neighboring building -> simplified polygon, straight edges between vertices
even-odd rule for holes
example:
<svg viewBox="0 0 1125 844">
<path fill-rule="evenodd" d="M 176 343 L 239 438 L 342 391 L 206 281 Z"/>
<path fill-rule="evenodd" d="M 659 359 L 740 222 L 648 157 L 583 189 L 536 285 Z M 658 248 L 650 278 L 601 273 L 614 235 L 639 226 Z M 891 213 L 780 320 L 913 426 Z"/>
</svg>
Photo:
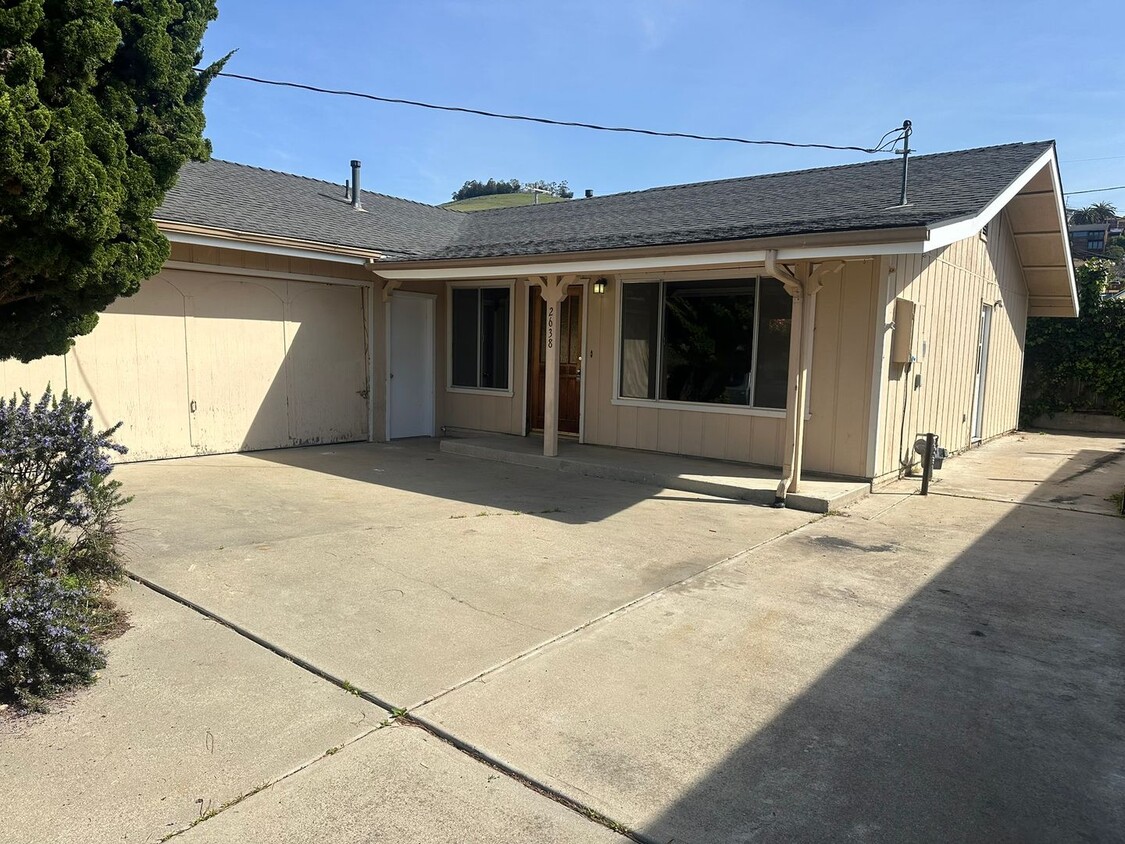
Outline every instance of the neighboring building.
<svg viewBox="0 0 1125 844">
<path fill-rule="evenodd" d="M 1125 218 L 1116 217 L 1102 223 L 1073 223 L 1068 226 L 1071 251 L 1076 259 L 1082 259 L 1101 256 L 1113 238 L 1121 236 L 1125 230 Z"/>
<path fill-rule="evenodd" d="M 187 165 L 156 218 L 172 244 L 172 259 L 135 297 L 117 301 L 68 355 L 29 364 L 0 363 L 0 389 L 40 392 L 48 383 L 94 399 L 94 413 L 104 424 L 125 420 L 119 437 L 138 459 L 440 434 L 449 428 L 523 435 L 542 428 L 545 454 L 555 454 L 558 432 L 591 444 L 711 457 L 781 467 L 783 493 L 806 470 L 877 481 L 895 477 L 918 459 L 911 448 L 916 432 L 935 431 L 953 452 L 1012 430 L 1017 426 L 1025 325 L 1028 315 L 1074 317 L 1077 300 L 1054 144 L 1043 141 L 924 156 L 911 160 L 908 206 L 899 206 L 900 161 L 892 160 L 669 187 L 545 205 L 462 213 L 365 192 L 358 210 L 338 185 L 219 161 Z"/>
</svg>

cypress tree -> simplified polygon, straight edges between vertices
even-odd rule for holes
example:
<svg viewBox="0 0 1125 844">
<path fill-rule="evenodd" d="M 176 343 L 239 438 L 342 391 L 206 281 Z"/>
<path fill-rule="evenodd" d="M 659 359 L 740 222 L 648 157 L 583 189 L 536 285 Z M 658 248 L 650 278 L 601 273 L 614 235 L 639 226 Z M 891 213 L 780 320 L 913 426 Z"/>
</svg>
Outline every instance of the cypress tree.
<svg viewBox="0 0 1125 844">
<path fill-rule="evenodd" d="M 214 0 L 0 0 L 0 359 L 17 358 L 24 361 L 68 351 L 74 338 L 93 330 L 98 313 L 119 297 L 135 294 L 143 280 L 156 274 L 169 255 L 169 246 L 151 219 L 187 159 L 206 160 L 211 150 L 204 136 L 203 100 L 208 84 L 229 56 L 198 73 L 194 69 L 202 58 L 200 43 L 207 25 L 218 16 Z"/>
</svg>

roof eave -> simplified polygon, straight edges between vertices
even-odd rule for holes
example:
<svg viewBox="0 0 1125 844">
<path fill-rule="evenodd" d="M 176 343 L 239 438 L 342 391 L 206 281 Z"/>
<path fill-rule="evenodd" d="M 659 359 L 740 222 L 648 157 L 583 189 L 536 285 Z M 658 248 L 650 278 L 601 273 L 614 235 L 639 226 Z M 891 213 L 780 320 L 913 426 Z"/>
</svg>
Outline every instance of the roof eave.
<svg viewBox="0 0 1125 844">
<path fill-rule="evenodd" d="M 361 265 L 384 258 L 386 254 L 373 249 L 363 249 L 337 244 L 291 238 L 252 232 L 224 229 L 155 218 L 158 228 L 171 242 L 230 249 L 341 263 Z"/>
<path fill-rule="evenodd" d="M 1062 247 L 1063 259 L 1051 275 L 1059 280 L 1048 292 L 1029 296 L 1029 316 L 1051 316 L 1074 317 L 1078 315 L 1078 293 L 1069 241 L 1064 198 L 1056 150 L 1053 143 L 997 196 L 978 213 L 945 221 L 931 228 L 926 239 L 926 252 L 939 249 L 980 232 L 984 226 L 1011 203 L 1045 167 L 1051 176 L 1055 216 L 1058 228 L 1058 236 Z M 1016 231 L 1015 236 L 1019 237 L 1022 232 Z"/>
<path fill-rule="evenodd" d="M 370 267 L 375 274 L 387 280 L 449 280 L 505 278 L 557 273 L 617 273 L 665 268 L 700 268 L 763 263 L 767 250 L 777 250 L 779 261 L 819 260 L 839 258 L 862 258 L 886 254 L 922 253 L 929 230 L 924 227 L 913 226 L 887 229 L 856 230 L 810 235 L 797 235 L 688 244 L 661 245 L 573 252 L 470 258 L 391 260 L 377 261 Z"/>
</svg>

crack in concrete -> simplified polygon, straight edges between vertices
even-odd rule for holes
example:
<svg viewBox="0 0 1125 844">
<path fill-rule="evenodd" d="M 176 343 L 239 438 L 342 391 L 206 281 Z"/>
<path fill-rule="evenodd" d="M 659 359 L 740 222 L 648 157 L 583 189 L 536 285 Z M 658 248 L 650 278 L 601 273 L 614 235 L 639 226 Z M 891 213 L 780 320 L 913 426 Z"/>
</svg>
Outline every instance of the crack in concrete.
<svg viewBox="0 0 1125 844">
<path fill-rule="evenodd" d="M 334 675 L 293 654 L 195 602 L 126 569 L 126 576 L 145 587 L 196 612 L 206 618 L 216 622 L 315 676 L 373 704 L 389 714 L 388 719 L 352 740 L 328 751 L 279 777 L 236 797 L 189 825 L 166 836 L 165 841 L 182 834 L 244 800 L 257 794 L 332 755 L 338 750 L 396 722 L 420 728 L 449 746 L 535 792 L 582 816 L 586 819 L 640 844 L 659 844 L 654 841 L 632 831 L 624 825 L 492 756 L 424 718 L 412 715 L 404 708 L 396 707 L 373 694 Z"/>
<path fill-rule="evenodd" d="M 517 783 L 638 844 L 660 844 L 654 840 L 633 830 L 585 804 L 494 757 L 425 718 L 410 712 L 520 660 L 528 658 L 550 646 L 593 626 L 641 605 L 672 589 L 690 582 L 726 564 L 740 561 L 757 550 L 779 541 L 828 517 L 824 514 L 732 554 L 693 573 L 647 593 L 551 638 L 472 677 L 431 696 L 409 708 L 398 707 L 320 668 L 198 604 L 134 572 L 125 570 L 129 578 L 167 598 L 183 605 L 341 689 L 356 695 L 390 713 L 390 719 L 347 743 L 353 743 L 393 722 L 419 728 L 462 753 L 510 778 Z M 219 807 L 205 820 L 334 754 L 327 753 Z M 492 614 L 464 602 L 443 588 L 427 581 L 405 575 L 389 566 L 376 562 L 380 566 L 408 579 L 437 589 L 477 611 Z M 192 827 L 188 826 L 171 834 L 168 838 L 176 837 Z"/>
<path fill-rule="evenodd" d="M 373 561 L 374 565 L 412 582 L 430 587 L 446 595 L 456 602 L 482 614 L 510 624 L 532 630 L 549 635 L 551 631 L 514 619 L 509 618 L 477 606 L 453 593 L 444 587 L 423 578 L 414 577 L 398 570 L 394 567 L 378 561 Z"/>
<path fill-rule="evenodd" d="M 208 811 L 187 825 L 173 831 L 159 840 L 161 844 L 186 833 L 195 827 L 248 799 L 289 778 L 309 768 L 323 759 L 391 725 L 391 720 L 383 722 L 303 763 L 277 777 L 270 779 Z"/>
<path fill-rule="evenodd" d="M 593 626 L 599 624 L 642 605 L 673 589 L 684 585 L 709 573 L 720 566 L 740 561 L 754 552 L 812 526 L 823 519 L 828 518 L 828 514 L 821 514 L 802 524 L 734 553 L 699 570 L 642 595 L 537 644 L 526 650 L 506 659 L 411 706 L 410 710 L 418 709 L 520 661 L 524 660 Z"/>
</svg>

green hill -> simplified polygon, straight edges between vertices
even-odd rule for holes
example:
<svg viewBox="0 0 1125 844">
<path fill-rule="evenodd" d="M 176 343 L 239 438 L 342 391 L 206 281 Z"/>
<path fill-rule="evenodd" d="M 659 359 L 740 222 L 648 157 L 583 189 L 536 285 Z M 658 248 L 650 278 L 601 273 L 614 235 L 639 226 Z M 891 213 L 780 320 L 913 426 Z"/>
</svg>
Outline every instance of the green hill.
<svg viewBox="0 0 1125 844">
<path fill-rule="evenodd" d="M 534 196 L 529 193 L 512 193 L 481 196 L 445 203 L 441 206 L 451 210 L 467 212 L 497 208 L 514 207 L 534 204 Z M 539 204 L 567 201 L 556 197 L 545 195 L 539 195 Z"/>
</svg>

